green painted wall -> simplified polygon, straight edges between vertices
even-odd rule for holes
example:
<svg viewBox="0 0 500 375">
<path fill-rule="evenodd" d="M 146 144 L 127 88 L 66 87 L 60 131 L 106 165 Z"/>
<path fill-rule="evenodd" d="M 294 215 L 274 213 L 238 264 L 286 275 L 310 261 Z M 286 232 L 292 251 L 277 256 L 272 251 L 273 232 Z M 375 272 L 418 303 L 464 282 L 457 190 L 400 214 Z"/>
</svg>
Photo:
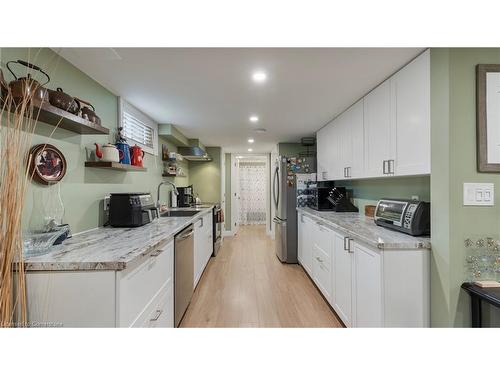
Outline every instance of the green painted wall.
<svg viewBox="0 0 500 375">
<path fill-rule="evenodd" d="M 148 172 L 123 172 L 84 168 L 84 163 L 95 142 L 102 144 L 114 140 L 114 131 L 117 127 L 117 97 L 49 49 L 19 49 L 3 48 L 1 66 L 8 80 L 13 79 L 5 68 L 4 62 L 14 59 L 27 59 L 47 70 L 51 78 L 49 88 L 61 87 L 70 94 L 89 100 L 95 105 L 97 113 L 101 117 L 103 125 L 111 130 L 111 135 L 81 135 L 62 129 L 57 129 L 50 139 L 50 134 L 55 127 L 40 123 L 38 124 L 32 144 L 47 143 L 53 144 L 61 150 L 67 159 L 68 165 L 67 173 L 60 185 L 62 199 L 65 206 L 65 221 L 69 223 L 74 233 L 94 228 L 102 224 L 102 197 L 111 192 L 147 191 L 152 192 L 156 198 L 156 187 L 162 179 L 162 167 L 161 154 L 157 157 L 146 153 L 145 162 Z M 27 193 L 25 211 L 23 222 L 26 227 L 32 216 L 33 200 L 39 201 L 46 187 L 32 182 Z M 180 185 L 187 185 L 189 178 L 176 178 L 175 182 Z M 166 187 L 162 194 L 162 202 L 167 200 Z M 169 145 L 172 150 L 176 150 L 175 146 Z M 186 163 L 185 170 L 188 172 Z"/>
<path fill-rule="evenodd" d="M 198 195 L 202 202 L 216 203 L 221 201 L 221 147 L 206 147 L 206 151 L 213 160 L 209 162 L 197 162 L 193 161 L 189 163 L 189 183 L 193 185 L 194 192 Z"/>
<path fill-rule="evenodd" d="M 231 230 L 231 154 L 226 152 L 225 157 L 225 202 L 225 230 Z"/>
<path fill-rule="evenodd" d="M 417 177 L 395 177 L 376 179 L 370 179 L 346 181 L 337 181 L 336 186 L 344 186 L 353 192 L 354 204 L 359 208 L 360 212 L 364 213 L 364 206 L 368 204 L 375 205 L 380 198 L 404 198 L 409 199 L 413 196 L 418 196 L 420 200 L 430 201 L 430 176 L 421 176 Z"/>
<path fill-rule="evenodd" d="M 469 236 L 490 235 L 498 238 L 500 227 L 500 210 L 498 194 L 493 207 L 462 206 L 463 182 L 492 182 L 498 188 L 500 181 L 500 173 L 478 173 L 476 167 L 476 134 L 475 69 L 476 64 L 500 64 L 500 48 L 459 48 L 457 49 L 431 49 L 431 98 L 432 142 L 431 146 L 433 178 L 431 182 L 432 208 L 432 233 L 433 251 L 431 284 L 432 288 L 432 326 L 470 326 L 469 297 L 459 288 L 465 278 L 464 267 L 464 252 L 463 240 Z"/>
</svg>

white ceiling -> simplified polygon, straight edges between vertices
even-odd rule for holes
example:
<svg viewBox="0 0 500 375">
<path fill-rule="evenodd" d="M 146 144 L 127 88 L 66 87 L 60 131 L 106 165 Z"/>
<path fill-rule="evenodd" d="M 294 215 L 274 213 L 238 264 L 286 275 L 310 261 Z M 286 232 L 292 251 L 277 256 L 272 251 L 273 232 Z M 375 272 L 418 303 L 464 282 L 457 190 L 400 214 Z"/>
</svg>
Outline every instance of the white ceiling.
<svg viewBox="0 0 500 375">
<path fill-rule="evenodd" d="M 246 152 L 248 147 L 247 138 L 252 137 L 256 142 L 251 146 L 254 152 L 269 152 L 276 142 L 298 142 L 302 136 L 311 135 L 338 114 L 421 52 L 421 48 L 210 48 L 102 48 L 62 48 L 58 53 L 114 93 L 121 96 L 160 123 L 171 123 L 180 129 L 187 137 L 200 139 L 207 146 L 222 146 L 229 152 Z M 263 84 L 255 84 L 250 77 L 257 69 L 265 70 L 269 79 Z M 258 115 L 260 120 L 257 124 L 250 123 L 248 117 L 253 114 Z M 258 134 L 254 130 L 257 126 L 267 128 L 266 134 Z"/>
</svg>

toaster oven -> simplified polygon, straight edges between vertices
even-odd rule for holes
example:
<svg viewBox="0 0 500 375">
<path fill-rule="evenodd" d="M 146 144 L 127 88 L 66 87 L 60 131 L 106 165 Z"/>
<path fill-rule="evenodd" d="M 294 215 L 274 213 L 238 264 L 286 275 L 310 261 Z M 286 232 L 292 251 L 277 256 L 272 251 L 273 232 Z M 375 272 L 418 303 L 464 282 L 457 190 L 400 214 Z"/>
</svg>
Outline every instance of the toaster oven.
<svg viewBox="0 0 500 375">
<path fill-rule="evenodd" d="M 430 234 L 430 203 L 421 201 L 400 199 L 383 199 L 378 202 L 375 210 L 374 219 L 377 225 L 382 226 L 415 236 Z"/>
<path fill-rule="evenodd" d="M 113 193 L 110 195 L 109 206 L 109 225 L 115 227 L 136 227 L 144 225 L 151 222 L 155 219 L 159 217 L 159 212 L 153 201 L 151 194 L 147 193 Z"/>
</svg>

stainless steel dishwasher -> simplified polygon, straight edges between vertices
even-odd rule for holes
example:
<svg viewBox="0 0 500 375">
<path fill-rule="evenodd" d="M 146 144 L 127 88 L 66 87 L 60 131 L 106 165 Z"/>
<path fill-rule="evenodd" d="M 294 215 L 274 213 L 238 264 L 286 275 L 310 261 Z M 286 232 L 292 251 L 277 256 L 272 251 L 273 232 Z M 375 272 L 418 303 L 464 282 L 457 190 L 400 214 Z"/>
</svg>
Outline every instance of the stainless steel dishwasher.
<svg viewBox="0 0 500 375">
<path fill-rule="evenodd" d="M 174 293 L 175 327 L 178 327 L 190 302 L 193 293 L 194 271 L 194 234 L 193 225 L 191 224 L 186 228 L 175 236 L 175 240 L 174 257 L 175 261 L 174 278 L 174 287 L 175 291 Z"/>
</svg>

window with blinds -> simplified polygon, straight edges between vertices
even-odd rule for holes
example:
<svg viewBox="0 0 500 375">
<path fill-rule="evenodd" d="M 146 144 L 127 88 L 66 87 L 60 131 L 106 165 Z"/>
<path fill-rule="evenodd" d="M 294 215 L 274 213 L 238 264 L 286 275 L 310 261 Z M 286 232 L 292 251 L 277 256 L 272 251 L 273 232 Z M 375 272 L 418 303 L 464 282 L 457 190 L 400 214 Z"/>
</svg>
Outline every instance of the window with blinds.
<svg viewBox="0 0 500 375">
<path fill-rule="evenodd" d="M 121 126 L 123 129 L 123 134 L 129 143 L 133 144 L 135 143 L 142 147 L 144 151 L 152 154 L 157 155 L 157 136 L 158 126 L 156 122 L 122 99 L 120 99 L 121 115 L 120 114 L 121 122 Z"/>
</svg>

